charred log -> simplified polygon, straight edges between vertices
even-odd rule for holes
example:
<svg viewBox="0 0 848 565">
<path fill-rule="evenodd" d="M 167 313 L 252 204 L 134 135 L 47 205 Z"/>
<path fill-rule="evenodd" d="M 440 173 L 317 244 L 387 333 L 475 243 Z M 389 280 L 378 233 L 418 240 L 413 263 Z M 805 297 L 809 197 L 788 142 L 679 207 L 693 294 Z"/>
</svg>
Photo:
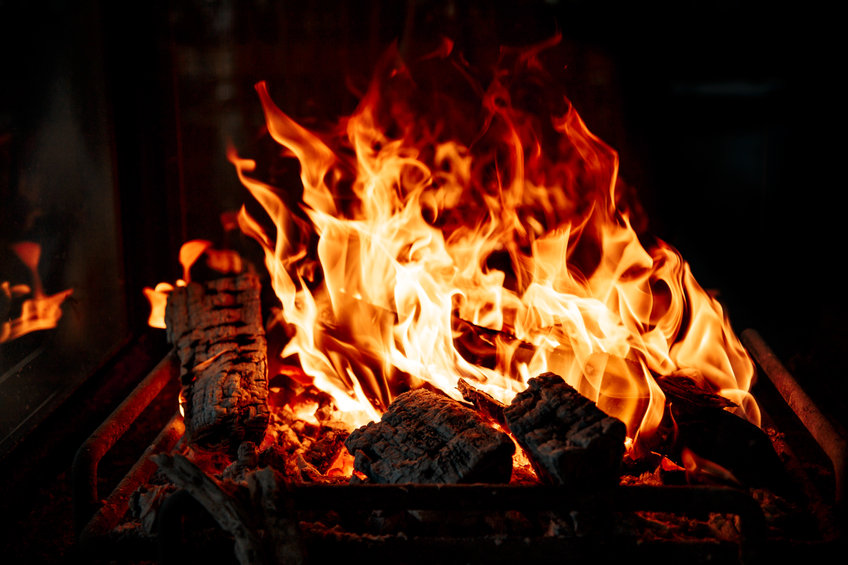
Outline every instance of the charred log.
<svg viewBox="0 0 848 565">
<path fill-rule="evenodd" d="M 779 494 L 794 495 L 794 486 L 771 440 L 763 430 L 739 416 L 725 410 L 714 408 L 706 408 L 697 412 L 679 415 L 674 413 L 678 431 L 678 440 L 672 453 L 676 454 L 686 449 L 690 450 L 698 456 L 722 467 L 731 473 L 736 480 L 747 487 L 763 487 L 768 488 Z"/>
<path fill-rule="evenodd" d="M 791 482 L 770 438 L 764 430 L 727 410 L 736 407 L 735 403 L 723 397 L 696 372 L 681 372 L 665 376 L 657 377 L 656 381 L 666 396 L 668 403 L 666 425 L 674 430 L 673 442 L 665 447 L 665 451 L 672 457 L 680 459 L 684 450 L 688 450 L 703 460 L 701 465 L 712 465 L 724 470 L 731 475 L 731 480 L 749 487 L 764 487 L 783 494 L 792 493 Z M 688 480 L 698 482 L 721 482 L 721 478 L 699 469 L 687 473 Z"/>
<path fill-rule="evenodd" d="M 736 406 L 732 401 L 718 394 L 716 390 L 697 372 L 688 372 L 680 371 L 667 376 L 659 376 L 655 379 L 658 385 L 665 395 L 669 403 L 674 406 L 677 414 L 689 414 L 696 413 L 702 410 L 712 408 L 716 409 L 731 408 Z"/>
<path fill-rule="evenodd" d="M 553 373 L 547 373 L 529 380 L 527 390 L 518 394 L 504 411 L 509 428 L 518 442 L 527 453 L 539 478 L 548 483 L 561 484 L 580 484 L 589 487 L 612 486 L 617 483 L 623 454 L 626 429 L 621 421 L 608 415 Z"/>
<path fill-rule="evenodd" d="M 505 347 L 514 352 L 512 364 L 516 365 L 523 363 L 529 363 L 537 348 L 529 343 L 518 339 L 507 330 L 496 330 L 477 325 L 467 321 L 454 314 L 452 318 L 452 326 L 454 333 L 454 345 L 462 357 L 471 363 L 491 368 L 496 367 L 498 347 Z"/>
<path fill-rule="evenodd" d="M 504 414 L 505 405 L 488 394 L 477 389 L 460 377 L 457 387 L 464 399 L 473 404 L 477 411 L 500 424 L 506 427 L 506 420 Z"/>
<path fill-rule="evenodd" d="M 262 323 L 259 280 L 253 273 L 246 273 L 238 276 L 220 278 L 202 284 L 194 282 L 174 290 L 169 297 L 166 309 L 167 339 L 175 345 L 181 365 L 182 398 L 187 436 L 191 443 L 210 449 L 234 451 L 242 441 L 261 442 L 269 420 L 266 340 Z"/>
<path fill-rule="evenodd" d="M 510 478 L 515 447 L 508 435 L 491 427 L 474 411 L 443 395 L 422 389 L 417 389 L 400 394 L 391 404 L 379 422 L 369 424 L 353 431 L 344 444 L 354 458 L 354 470 L 363 474 L 373 483 L 466 483 L 482 482 L 507 483 Z"/>
</svg>

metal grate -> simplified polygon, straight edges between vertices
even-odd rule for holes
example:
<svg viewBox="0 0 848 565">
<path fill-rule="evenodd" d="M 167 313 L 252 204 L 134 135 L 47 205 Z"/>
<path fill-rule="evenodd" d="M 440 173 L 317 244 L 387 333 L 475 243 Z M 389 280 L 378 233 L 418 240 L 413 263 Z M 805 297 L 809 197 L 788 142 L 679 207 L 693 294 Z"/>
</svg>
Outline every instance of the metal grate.
<svg viewBox="0 0 848 565">
<path fill-rule="evenodd" d="M 404 562 L 512 562 L 529 558 L 542 563 L 567 554 L 572 561 L 595 560 L 601 557 L 684 557 L 693 562 L 722 561 L 748 563 L 785 556 L 793 550 L 806 557 L 816 550 L 825 552 L 843 539 L 839 519 L 844 507 L 847 444 L 774 355 L 756 331 L 746 330 L 741 337 L 765 376 L 831 461 L 835 498 L 824 502 L 811 478 L 796 475 L 809 499 L 807 509 L 817 529 L 801 539 L 796 531 L 783 531 L 768 524 L 760 503 L 746 490 L 723 487 L 693 486 L 619 486 L 603 492 L 581 492 L 579 488 L 512 485 L 292 485 L 287 493 L 298 514 L 307 517 L 329 512 L 353 522 L 376 510 L 386 513 L 415 510 L 442 524 L 463 515 L 506 515 L 514 511 L 532 514 L 549 513 L 593 523 L 586 534 L 561 536 L 545 532 L 475 535 L 460 527 L 455 533 L 375 535 L 364 532 L 341 532 L 337 529 L 305 528 L 301 533 L 308 555 L 318 563 L 342 552 L 351 560 L 387 557 Z M 174 416 L 104 503 L 99 502 L 97 464 L 170 379 L 176 378 L 178 367 L 173 354 L 165 358 L 78 451 L 74 464 L 74 501 L 81 549 L 88 554 L 114 560 L 158 559 L 163 562 L 186 551 L 187 544 L 178 528 L 161 524 L 180 524 L 193 507 L 189 496 L 174 497 L 160 510 L 160 533 L 147 539 L 123 534 L 121 529 L 131 493 L 150 478 L 156 468 L 149 456 L 175 448 L 184 430 L 180 416 Z M 739 538 L 734 542 L 711 539 L 663 539 L 616 534 L 616 525 L 624 516 L 655 512 L 699 519 L 715 514 L 732 516 Z M 224 533 L 219 531 L 224 539 L 204 547 L 208 552 L 228 542 Z M 787 461 L 787 468 L 801 469 L 797 461 Z"/>
</svg>

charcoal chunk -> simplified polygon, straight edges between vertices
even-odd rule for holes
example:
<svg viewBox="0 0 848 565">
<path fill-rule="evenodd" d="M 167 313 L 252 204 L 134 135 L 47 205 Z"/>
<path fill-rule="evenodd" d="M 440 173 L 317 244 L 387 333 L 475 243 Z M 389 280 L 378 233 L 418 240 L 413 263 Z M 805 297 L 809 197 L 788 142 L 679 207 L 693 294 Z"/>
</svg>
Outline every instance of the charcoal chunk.
<svg viewBox="0 0 848 565">
<path fill-rule="evenodd" d="M 488 425 L 480 415 L 456 401 L 441 394 L 423 389 L 417 389 L 400 394 L 390 405 L 379 422 L 373 422 L 353 431 L 344 444 L 354 458 L 354 469 L 366 476 L 370 483 L 505 483 L 510 481 L 515 445 L 507 434 Z"/>
<path fill-rule="evenodd" d="M 518 394 L 504 412 L 509 429 L 527 454 L 540 479 L 547 483 L 591 487 L 613 486 L 617 484 L 624 447 L 626 428 L 623 422 L 604 413 L 592 402 L 581 395 L 556 374 L 546 373 L 529 380 L 527 389 Z"/>
</svg>

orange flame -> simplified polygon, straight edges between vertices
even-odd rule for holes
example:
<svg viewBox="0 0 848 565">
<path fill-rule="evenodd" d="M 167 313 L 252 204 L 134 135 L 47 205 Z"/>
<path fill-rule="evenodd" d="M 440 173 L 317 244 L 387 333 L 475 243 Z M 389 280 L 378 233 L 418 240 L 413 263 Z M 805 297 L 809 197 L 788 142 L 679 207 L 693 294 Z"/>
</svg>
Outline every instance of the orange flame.
<svg viewBox="0 0 848 565">
<path fill-rule="evenodd" d="M 339 122 L 336 130 L 319 134 L 300 126 L 273 103 L 265 82 L 256 85 L 271 137 L 300 165 L 302 188 L 300 210 L 287 208 L 282 191 L 253 177 L 257 163 L 228 151 L 240 180 L 267 212 L 275 232 L 272 237 L 243 207 L 237 219 L 242 230 L 260 243 L 283 318 L 296 331 L 281 355 L 295 358 L 319 388 L 331 394 L 354 426 L 377 418 L 400 390 L 428 383 L 459 399 L 456 383 L 460 377 L 506 403 L 536 374 L 553 370 L 602 409 L 626 422 L 630 446 L 654 432 L 663 414 L 664 397 L 653 377 L 683 369 L 699 371 L 720 393 L 737 402 L 743 415 L 758 423 L 756 405 L 747 393 L 755 369 L 718 303 L 698 285 L 678 251 L 660 241 L 643 242 L 631 225 L 632 208 L 618 178 L 618 154 L 590 132 L 565 97 L 553 96 L 533 50 L 519 54 L 511 67 L 504 59 L 486 88 L 471 78 L 474 73 L 459 58 L 445 52 L 426 58 L 462 96 L 451 97 L 449 88 L 430 88 L 391 51 L 355 112 Z M 493 334 L 491 362 L 480 362 L 458 351 L 459 323 Z M 533 97 L 525 91 L 543 82 Z"/>
<path fill-rule="evenodd" d="M 17 318 L 9 320 L 0 320 L 0 343 L 13 340 L 28 333 L 55 328 L 62 315 L 61 306 L 65 299 L 73 293 L 73 289 L 67 289 L 52 295 L 45 295 L 38 271 L 38 266 L 41 256 L 41 248 L 39 244 L 32 242 L 20 242 L 10 246 L 13 251 L 30 271 L 33 284 L 32 288 L 26 285 L 11 285 L 7 282 L 0 283 L 0 305 L 5 304 L 11 305 L 12 299 L 31 294 L 31 298 L 25 299 L 21 305 L 21 313 Z M 5 313 L 0 313 L 0 318 L 5 318 Z"/>
<path fill-rule="evenodd" d="M 165 312 L 168 296 L 175 286 L 184 286 L 191 280 L 190 275 L 191 268 L 205 252 L 209 256 L 210 265 L 220 271 L 225 272 L 242 269 L 240 263 L 236 266 L 232 265 L 233 261 L 228 253 L 212 249 L 213 243 L 206 240 L 191 240 L 182 244 L 179 253 L 179 261 L 183 270 L 183 278 L 177 279 L 174 284 L 166 282 L 159 282 L 154 288 L 144 287 L 143 292 L 150 305 L 150 313 L 148 319 L 148 325 L 154 328 L 166 329 Z"/>
</svg>

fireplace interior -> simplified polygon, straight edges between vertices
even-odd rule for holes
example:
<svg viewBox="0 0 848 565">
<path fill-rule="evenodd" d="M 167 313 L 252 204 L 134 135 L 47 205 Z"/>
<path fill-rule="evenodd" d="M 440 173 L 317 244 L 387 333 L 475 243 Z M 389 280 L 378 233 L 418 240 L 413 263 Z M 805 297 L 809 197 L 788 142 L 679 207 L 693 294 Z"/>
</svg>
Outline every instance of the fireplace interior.
<svg viewBox="0 0 848 565">
<path fill-rule="evenodd" d="M 383 557 L 412 562 L 451 554 L 457 562 L 551 561 L 566 552 L 585 560 L 640 551 L 661 558 L 741 562 L 824 556 L 843 547 L 846 399 L 843 356 L 848 349 L 845 294 L 837 283 L 843 239 L 838 194 L 845 107 L 839 103 L 836 20 L 823 10 L 779 8 L 759 2 L 640 6 L 619 2 L 537 1 L 522 2 L 324 1 L 303 4 L 189 0 L 123 9 L 97 0 L 0 5 L 5 78 L 0 113 L 0 324 L 23 318 L 26 297 L 61 296 L 61 317 L 51 326 L 0 340 L 0 493 L 5 521 L 2 551 L 14 562 L 174 562 L 232 550 L 232 541 L 185 496 L 163 509 L 164 535 L 137 546 L 113 543 L 120 516 L 109 516 L 154 469 L 144 450 L 168 451 L 181 437 L 175 355 L 162 330 L 148 327 L 149 305 L 141 289 L 180 277 L 179 250 L 185 240 L 204 239 L 232 246 L 261 265 L 261 251 L 227 220 L 250 198 L 226 155 L 229 144 L 252 156 L 274 151 L 262 143 L 266 123 L 253 85 L 266 80 L 277 104 L 307 127 L 351 113 L 381 57 L 393 44 L 407 58 L 432 52 L 446 36 L 472 66 L 492 65 L 501 46 L 529 46 L 562 34 L 553 56 L 565 71 L 563 89 L 592 132 L 618 152 L 621 177 L 636 189 L 651 231 L 680 250 L 700 284 L 718 297 L 758 368 L 753 392 L 788 471 L 804 493 L 804 507 L 774 528 L 747 490 L 711 486 L 623 485 L 607 492 L 545 486 L 299 485 L 287 494 L 301 514 L 330 513 L 352 524 L 366 507 L 387 522 L 394 512 L 410 511 L 423 538 L 410 540 L 360 531 L 354 537 L 312 529 L 300 540 L 318 560 L 342 549 L 353 561 Z M 733 516 L 743 533 L 730 544 L 630 541 L 610 536 L 560 539 L 522 521 L 521 536 L 492 537 L 491 523 L 518 514 L 561 514 L 567 506 L 571 529 L 588 507 L 609 509 L 583 522 L 594 533 L 607 526 L 596 522 L 617 513 L 666 513 L 697 521 L 713 515 Z M 433 525 L 446 520 L 458 535 L 445 535 Z M 194 519 L 209 527 L 187 532 L 182 525 Z M 474 530 L 482 519 L 490 530 Z"/>
</svg>

